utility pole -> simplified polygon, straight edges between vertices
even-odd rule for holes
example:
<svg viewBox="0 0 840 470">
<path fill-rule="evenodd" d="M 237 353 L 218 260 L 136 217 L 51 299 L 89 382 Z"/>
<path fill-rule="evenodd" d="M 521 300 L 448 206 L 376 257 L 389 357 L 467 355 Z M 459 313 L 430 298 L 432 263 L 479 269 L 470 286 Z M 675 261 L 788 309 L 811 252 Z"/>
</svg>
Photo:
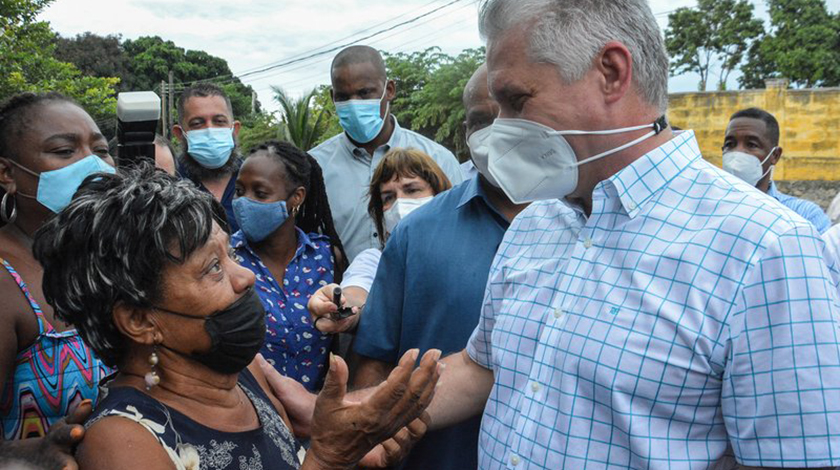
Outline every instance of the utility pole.
<svg viewBox="0 0 840 470">
<path fill-rule="evenodd" d="M 166 84 L 164 80 L 161 80 L 160 84 L 161 102 L 161 134 L 167 139 L 169 135 L 169 130 L 167 127 L 167 107 Z"/>
<path fill-rule="evenodd" d="M 256 112 L 256 91 L 252 90 L 251 103 L 251 115 L 253 116 Z"/>
<path fill-rule="evenodd" d="M 170 70 L 168 75 L 169 81 L 168 95 L 169 117 L 169 123 L 168 128 L 170 131 L 174 123 L 173 113 L 174 95 L 174 73 Z"/>
</svg>

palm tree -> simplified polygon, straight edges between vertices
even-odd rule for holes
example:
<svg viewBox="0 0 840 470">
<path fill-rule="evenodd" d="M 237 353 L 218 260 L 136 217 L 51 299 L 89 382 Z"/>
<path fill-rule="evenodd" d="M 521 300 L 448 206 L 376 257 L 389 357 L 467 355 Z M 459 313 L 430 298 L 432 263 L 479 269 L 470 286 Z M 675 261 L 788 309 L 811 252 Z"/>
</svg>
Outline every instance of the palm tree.
<svg viewBox="0 0 840 470">
<path fill-rule="evenodd" d="M 314 116 L 310 104 L 317 91 L 313 90 L 301 98 L 296 100 L 279 87 L 273 86 L 272 88 L 275 94 L 275 100 L 282 106 L 282 116 L 280 124 L 281 136 L 301 149 L 307 151 L 316 145 L 323 132 L 321 122 L 325 111 L 321 110 Z"/>
</svg>

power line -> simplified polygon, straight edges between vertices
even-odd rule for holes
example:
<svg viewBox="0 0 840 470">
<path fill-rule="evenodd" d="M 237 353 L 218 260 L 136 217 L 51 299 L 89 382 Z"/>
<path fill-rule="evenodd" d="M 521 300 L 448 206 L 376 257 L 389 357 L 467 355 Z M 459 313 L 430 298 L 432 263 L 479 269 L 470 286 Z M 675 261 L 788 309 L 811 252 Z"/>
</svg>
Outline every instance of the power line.
<svg viewBox="0 0 840 470">
<path fill-rule="evenodd" d="M 250 81 L 252 82 L 269 79 L 280 74 L 285 74 L 307 69 L 312 68 L 319 64 L 332 60 L 332 57 L 325 56 L 310 62 L 301 64 L 291 68 L 278 70 Z M 385 40 L 400 35 L 444 17 L 441 15 L 415 24 L 408 28 L 402 29 L 384 37 L 380 37 L 368 43 L 370 46 L 379 43 Z M 480 0 L 471 0 L 470 2 L 446 13 L 448 15 L 464 9 L 478 2 Z M 263 87 L 258 91 L 264 91 L 268 89 Z M 427 37 L 420 40 L 427 40 L 430 38 Z M 305 80 L 297 79 L 296 82 Z M 459 20 L 459 23 L 463 23 L 463 20 Z M 401 47 L 405 44 L 402 44 L 396 47 Z"/>
<path fill-rule="evenodd" d="M 347 43 L 332 47 L 328 49 L 312 53 L 302 57 L 288 60 L 268 66 L 246 73 L 236 76 L 225 75 L 203 80 L 197 80 L 189 82 L 182 82 L 178 85 L 187 85 L 203 81 L 213 81 L 219 78 L 232 77 L 215 83 L 228 83 L 240 79 L 274 70 L 305 61 L 337 51 L 358 43 L 375 37 L 413 23 L 451 6 L 465 0 L 453 0 L 441 6 L 420 15 Z"/>
<path fill-rule="evenodd" d="M 433 0 L 428 3 L 420 7 L 403 13 L 397 16 L 355 32 L 349 35 L 335 40 L 312 49 L 292 56 L 283 60 L 288 60 L 292 59 L 318 51 L 318 50 L 346 40 L 367 32 L 415 12 L 422 10 L 431 5 L 439 2 L 439 0 Z M 240 74 L 249 72 L 267 66 L 273 65 L 279 63 L 280 61 L 267 64 L 232 74 L 236 76 Z"/>
<path fill-rule="evenodd" d="M 446 26 L 438 27 L 432 36 L 426 36 L 419 38 L 414 38 L 389 48 L 392 51 L 398 51 L 408 45 L 424 41 L 428 43 L 444 35 L 455 26 L 460 26 L 467 23 L 472 20 L 460 18 L 454 22 L 446 24 Z M 323 62 L 331 60 L 331 57 L 325 57 L 315 61 L 280 71 L 261 77 L 255 80 L 262 80 L 274 77 L 279 74 L 286 74 L 301 70 L 313 68 Z M 371 45 L 375 44 L 417 28 L 431 22 L 442 18 L 442 15 L 414 25 L 409 28 L 398 31 L 390 35 L 378 38 L 374 41 L 370 42 Z M 326 73 L 322 71 L 288 82 L 282 83 L 282 87 L 287 88 L 309 81 L 316 81 Z M 473 0 L 458 8 L 449 12 L 451 14 L 473 5 L 480 0 Z M 271 86 L 267 86 L 256 89 L 258 93 L 271 90 Z M 432 47 L 431 44 L 427 47 Z"/>
</svg>

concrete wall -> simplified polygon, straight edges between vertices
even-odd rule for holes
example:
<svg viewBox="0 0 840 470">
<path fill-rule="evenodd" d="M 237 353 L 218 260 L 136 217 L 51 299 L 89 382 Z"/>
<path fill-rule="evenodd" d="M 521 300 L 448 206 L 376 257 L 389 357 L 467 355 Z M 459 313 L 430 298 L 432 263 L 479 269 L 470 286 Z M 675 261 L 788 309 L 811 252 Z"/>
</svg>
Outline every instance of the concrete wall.
<svg viewBox="0 0 840 470">
<path fill-rule="evenodd" d="M 778 180 L 823 180 L 840 181 L 840 88 L 830 88 L 797 90 L 787 89 L 787 83 L 783 81 L 768 82 L 768 89 L 718 92 L 679 93 L 670 95 L 669 110 L 669 119 L 672 125 L 695 131 L 704 157 L 716 165 L 721 165 L 721 149 L 730 115 L 739 110 L 750 107 L 759 107 L 773 114 L 779 121 L 781 133 L 782 160 L 776 169 L 774 178 Z"/>
</svg>

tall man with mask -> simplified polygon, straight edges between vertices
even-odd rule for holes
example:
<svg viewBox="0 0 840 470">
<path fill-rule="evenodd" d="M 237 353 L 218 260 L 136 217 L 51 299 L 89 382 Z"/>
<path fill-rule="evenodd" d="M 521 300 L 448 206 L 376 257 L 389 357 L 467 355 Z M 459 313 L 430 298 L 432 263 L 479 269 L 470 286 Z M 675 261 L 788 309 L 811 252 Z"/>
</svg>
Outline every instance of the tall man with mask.
<svg viewBox="0 0 840 470">
<path fill-rule="evenodd" d="M 783 149 L 779 146 L 780 138 L 780 130 L 778 122 L 773 115 L 759 108 L 749 108 L 737 112 L 732 115 L 727 127 L 722 148 L 723 154 L 723 168 L 763 192 L 769 195 L 813 224 L 820 233 L 825 232 L 831 225 L 829 218 L 821 208 L 815 203 L 781 193 L 773 181 L 773 170 L 782 157 Z"/>
<path fill-rule="evenodd" d="M 191 180 L 200 188 L 212 194 L 224 206 L 232 233 L 238 230 L 232 207 L 232 203 L 235 193 L 235 183 L 241 162 L 236 147 L 236 141 L 240 128 L 240 122 L 233 119 L 233 112 L 231 102 L 223 90 L 214 84 L 202 83 L 185 89 L 179 97 L 178 106 L 179 121 L 172 129 L 173 135 L 181 140 L 182 153 L 178 161 L 178 172 L 180 176 Z"/>
<path fill-rule="evenodd" d="M 669 63 L 658 24 L 646 0 L 487 0 L 481 8 L 480 29 L 486 39 L 490 89 L 501 110 L 487 141 L 490 173 L 514 203 L 534 202 L 513 220 L 493 261 L 478 326 L 464 351 L 444 359 L 445 369 L 429 409 L 432 430 L 483 412 L 478 455 L 480 469 L 697 469 L 834 467 L 840 464 L 840 310 L 837 282 L 824 256 L 824 244 L 814 226 L 774 200 L 703 160 L 693 131 L 673 135 L 665 122 Z M 314 399 L 297 392 L 288 409 L 294 418 L 311 416 Z M 372 393 L 365 388 L 348 399 Z"/>
<path fill-rule="evenodd" d="M 463 349 L 478 321 L 485 286 L 493 257 L 511 220 L 526 206 L 514 205 L 493 182 L 492 177 L 477 176 L 438 196 L 400 222 L 390 237 L 379 264 L 375 280 L 356 334 L 355 352 L 361 356 L 354 386 L 374 386 L 385 380 L 404 352 L 414 348 L 424 351 L 433 348 L 449 354 Z M 428 433 L 406 459 L 402 469 L 460 469 L 477 468 L 477 446 L 480 418 L 475 417 L 465 422 L 441 431 Z M 465 127 L 475 166 L 486 174 L 487 162 L 486 133 L 498 113 L 498 106 L 489 96 L 487 89 L 487 70 L 483 65 L 469 81 L 463 96 L 466 113 Z"/>
<path fill-rule="evenodd" d="M 385 64 L 379 52 L 369 46 L 353 46 L 343 50 L 334 58 L 331 67 L 332 97 L 344 132 L 326 141 L 308 152 L 321 164 L 335 225 L 350 261 L 367 248 L 380 248 L 379 235 L 367 211 L 368 189 L 371 176 L 384 155 L 392 148 L 413 148 L 424 152 L 434 159 L 455 186 L 463 180 L 457 160 L 450 151 L 421 135 L 401 127 L 390 111 L 390 104 L 396 93 L 395 81 L 387 79 Z"/>
</svg>

